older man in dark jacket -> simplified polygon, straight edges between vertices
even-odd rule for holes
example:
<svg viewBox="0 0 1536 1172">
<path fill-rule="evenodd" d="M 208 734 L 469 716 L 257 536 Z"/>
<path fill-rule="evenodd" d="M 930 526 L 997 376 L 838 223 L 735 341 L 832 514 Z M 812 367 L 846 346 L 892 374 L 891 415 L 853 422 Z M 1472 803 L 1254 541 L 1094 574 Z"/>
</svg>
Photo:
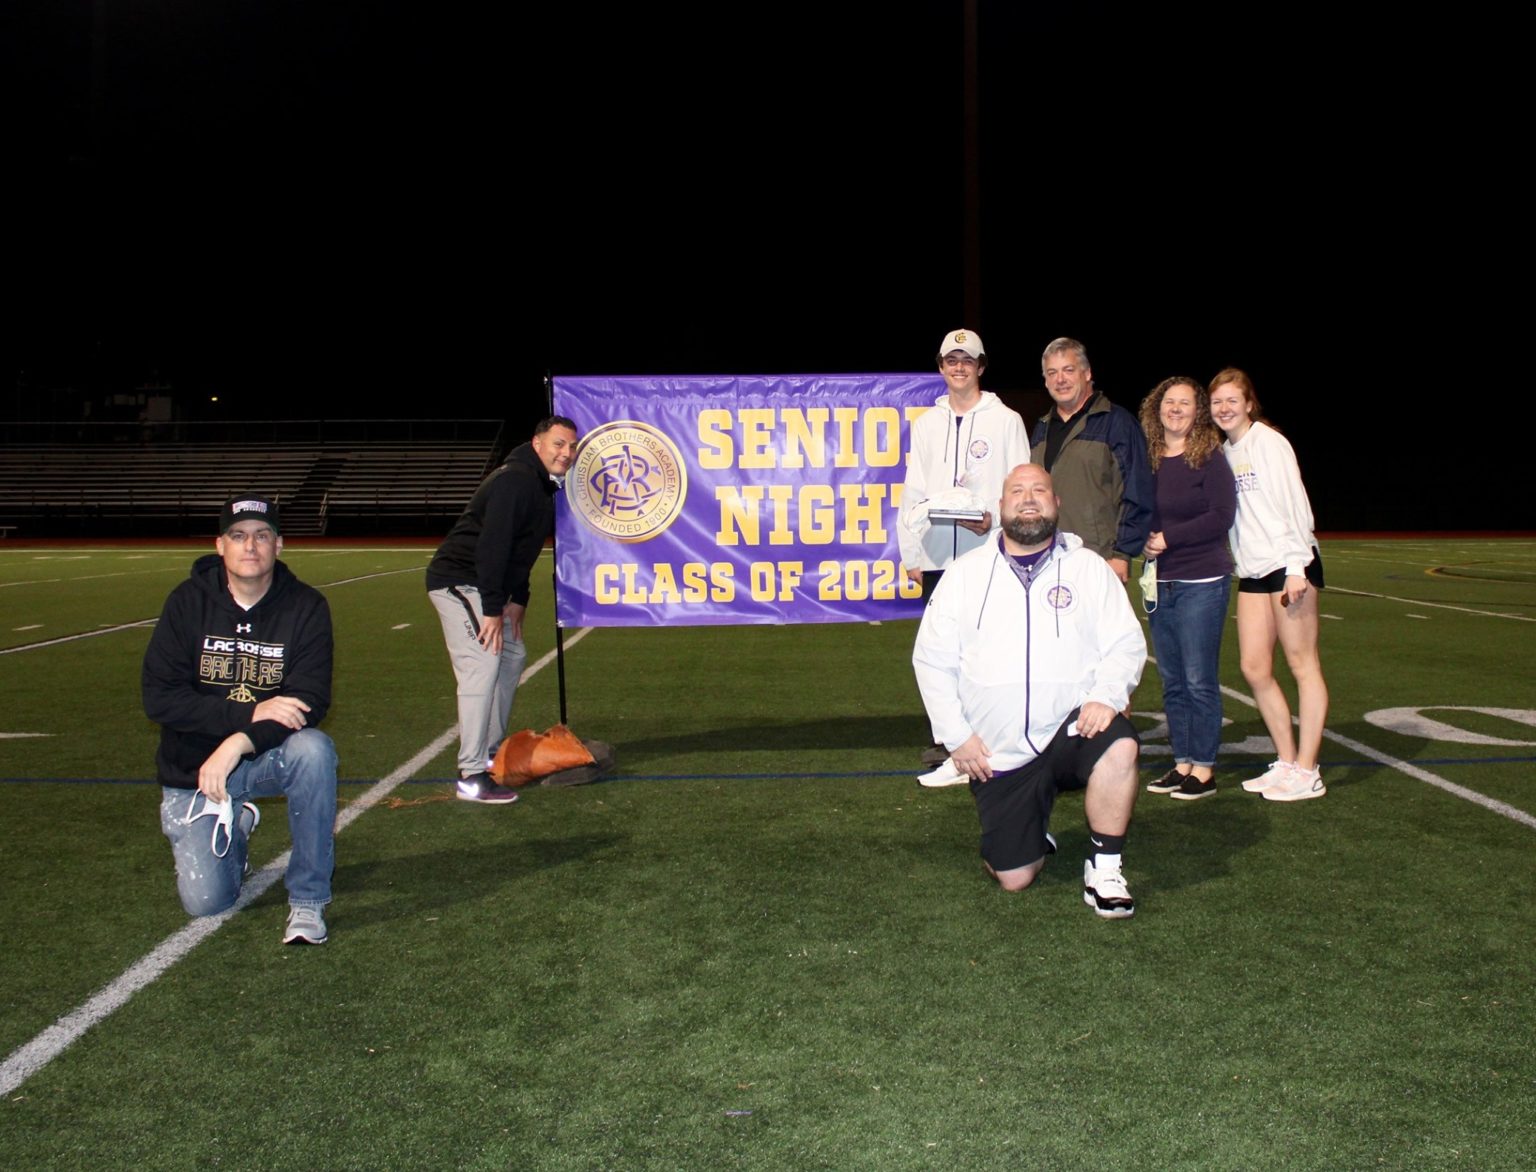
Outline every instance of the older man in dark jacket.
<svg viewBox="0 0 1536 1172">
<path fill-rule="evenodd" d="M 1121 581 L 1127 581 L 1131 559 L 1141 554 L 1150 530 L 1155 490 L 1144 437 L 1136 417 L 1094 388 L 1091 367 L 1083 344 L 1065 336 L 1049 343 L 1042 357 L 1042 375 L 1056 407 L 1036 422 L 1031 437 L 1031 461 L 1050 471 L 1061 502 L 1060 529 L 1080 536 L 1086 547 L 1106 559 Z"/>
</svg>

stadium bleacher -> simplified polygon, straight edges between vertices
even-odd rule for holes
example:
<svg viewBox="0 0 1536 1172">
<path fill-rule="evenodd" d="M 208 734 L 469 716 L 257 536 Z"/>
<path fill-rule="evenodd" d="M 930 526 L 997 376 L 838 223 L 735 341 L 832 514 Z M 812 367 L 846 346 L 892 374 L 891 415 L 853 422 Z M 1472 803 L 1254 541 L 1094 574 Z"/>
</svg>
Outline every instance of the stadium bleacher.
<svg viewBox="0 0 1536 1172">
<path fill-rule="evenodd" d="M 0 534 L 23 536 L 167 536 L 206 533 L 209 519 L 230 494 L 257 488 L 283 503 L 285 532 L 292 535 L 429 534 L 441 531 L 458 516 L 480 479 L 503 453 L 499 421 L 400 421 L 301 425 L 259 424 L 260 437 L 229 438 L 227 423 L 214 435 L 196 425 L 106 427 L 65 438 L 5 444 L 0 450 Z"/>
</svg>

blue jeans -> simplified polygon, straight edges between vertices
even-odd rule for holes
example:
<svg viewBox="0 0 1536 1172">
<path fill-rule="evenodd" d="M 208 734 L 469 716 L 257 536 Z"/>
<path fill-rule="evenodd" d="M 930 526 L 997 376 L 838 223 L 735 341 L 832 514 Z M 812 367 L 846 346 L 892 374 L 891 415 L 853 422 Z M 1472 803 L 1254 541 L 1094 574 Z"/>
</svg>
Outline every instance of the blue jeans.
<svg viewBox="0 0 1536 1172">
<path fill-rule="evenodd" d="M 1164 694 L 1164 708 L 1175 762 L 1212 767 L 1220 746 L 1222 707 L 1219 685 L 1219 654 L 1230 594 L 1230 578 L 1207 582 L 1158 581 L 1157 606 L 1148 618 Z"/>
<path fill-rule="evenodd" d="M 290 735 L 281 745 L 250 760 L 243 760 L 229 776 L 225 785 L 236 815 L 227 840 L 212 816 L 188 819 L 188 814 L 200 814 L 207 800 L 198 790 L 162 787 L 161 826 L 173 849 L 179 895 L 186 911 L 193 916 L 215 915 L 234 905 L 241 891 L 247 858 L 250 815 L 239 810 L 242 802 L 256 798 L 286 796 L 292 850 L 285 877 L 290 905 L 322 907 L 330 901 L 336 809 L 337 755 L 330 737 L 315 729 L 304 729 Z"/>
</svg>

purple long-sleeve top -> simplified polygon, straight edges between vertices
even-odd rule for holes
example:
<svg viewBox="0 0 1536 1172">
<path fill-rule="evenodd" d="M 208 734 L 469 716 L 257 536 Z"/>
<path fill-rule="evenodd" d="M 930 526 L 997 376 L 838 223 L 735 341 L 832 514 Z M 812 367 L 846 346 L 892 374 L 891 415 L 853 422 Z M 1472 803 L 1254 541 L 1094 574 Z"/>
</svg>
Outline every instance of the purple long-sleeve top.
<svg viewBox="0 0 1536 1172">
<path fill-rule="evenodd" d="M 1229 464 L 1219 451 L 1212 453 L 1199 468 L 1190 468 L 1182 456 L 1163 456 L 1155 474 L 1155 504 L 1150 531 L 1163 533 L 1168 547 L 1157 559 L 1157 576 L 1160 581 L 1199 580 L 1229 575 L 1233 568 L 1227 539 L 1236 513 L 1236 487 Z"/>
</svg>

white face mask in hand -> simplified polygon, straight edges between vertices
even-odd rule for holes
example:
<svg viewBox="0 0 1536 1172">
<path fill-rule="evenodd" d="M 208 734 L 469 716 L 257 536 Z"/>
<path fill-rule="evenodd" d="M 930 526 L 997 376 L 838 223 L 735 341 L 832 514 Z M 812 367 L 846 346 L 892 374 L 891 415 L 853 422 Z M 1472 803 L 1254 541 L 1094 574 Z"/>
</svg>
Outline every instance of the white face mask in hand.
<svg viewBox="0 0 1536 1172">
<path fill-rule="evenodd" d="M 232 826 L 234 814 L 234 804 L 227 798 L 222 802 L 215 802 L 199 792 L 194 794 L 184 821 L 189 826 L 195 821 L 204 817 L 214 817 L 216 820 L 212 831 L 211 848 L 215 857 L 224 858 L 232 841 Z M 203 808 L 194 814 L 198 796 L 203 796 Z M 223 831 L 224 843 L 222 851 L 219 846 L 220 830 Z"/>
<path fill-rule="evenodd" d="M 1149 614 L 1154 612 L 1157 607 L 1157 584 L 1156 559 L 1145 559 L 1143 570 L 1138 579 L 1138 583 L 1142 593 L 1144 610 Z"/>
</svg>

